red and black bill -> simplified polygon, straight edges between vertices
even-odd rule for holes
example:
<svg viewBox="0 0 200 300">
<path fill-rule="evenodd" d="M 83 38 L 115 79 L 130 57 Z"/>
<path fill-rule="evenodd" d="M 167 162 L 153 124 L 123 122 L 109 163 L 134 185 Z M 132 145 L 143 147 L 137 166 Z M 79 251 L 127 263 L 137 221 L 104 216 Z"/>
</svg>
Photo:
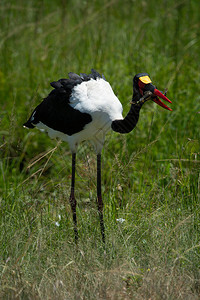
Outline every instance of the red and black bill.
<svg viewBox="0 0 200 300">
<path fill-rule="evenodd" d="M 149 91 L 153 94 L 151 98 L 151 100 L 158 104 L 160 106 L 168 110 L 172 111 L 172 109 L 170 108 L 159 99 L 160 98 L 170 103 L 172 103 L 166 96 L 153 85 L 151 80 L 148 74 L 146 73 L 140 73 L 142 74 L 138 74 L 138 84 L 139 90 L 142 96 L 145 92 Z"/>
</svg>

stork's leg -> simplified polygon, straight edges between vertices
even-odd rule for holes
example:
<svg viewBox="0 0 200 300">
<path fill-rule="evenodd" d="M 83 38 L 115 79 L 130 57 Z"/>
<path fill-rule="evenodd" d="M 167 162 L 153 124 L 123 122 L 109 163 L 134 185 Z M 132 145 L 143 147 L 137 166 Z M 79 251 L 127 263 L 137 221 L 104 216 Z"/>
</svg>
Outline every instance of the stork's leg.
<svg viewBox="0 0 200 300">
<path fill-rule="evenodd" d="M 102 239 L 105 244 L 105 232 L 104 228 L 103 213 L 103 202 L 101 192 L 101 154 L 98 154 L 97 157 L 97 203 L 98 209 L 100 220 L 100 224 Z"/>
<path fill-rule="evenodd" d="M 72 211 L 73 217 L 74 229 L 75 239 L 76 244 L 78 240 L 77 221 L 76 212 L 76 207 L 75 190 L 75 171 L 76 157 L 76 153 L 72 153 L 72 173 L 71 184 L 71 188 L 70 199 L 69 199 Z"/>
</svg>

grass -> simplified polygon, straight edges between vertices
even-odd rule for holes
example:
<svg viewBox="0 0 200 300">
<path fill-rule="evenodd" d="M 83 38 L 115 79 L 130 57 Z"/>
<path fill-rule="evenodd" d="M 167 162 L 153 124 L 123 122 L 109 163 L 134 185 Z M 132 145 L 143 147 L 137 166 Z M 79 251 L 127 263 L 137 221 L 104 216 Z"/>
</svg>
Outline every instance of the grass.
<svg viewBox="0 0 200 300">
<path fill-rule="evenodd" d="M 200 158 L 200 114 L 199 5 L 198 1 L 133 1 L 112 0 L 108 1 L 46 1 L 2 0 L 0 6 L 1 31 L 0 36 L 0 99 L 1 103 L 0 120 L 1 124 L 0 133 L 0 254 L 0 299 L 176 299 L 200 299 L 200 222 Z M 108 134 L 103 152 L 102 175 L 106 240 L 105 250 L 102 244 L 96 206 L 96 157 L 90 144 L 81 144 L 77 157 L 76 194 L 78 202 L 78 228 L 80 236 L 78 247 L 74 244 L 73 227 L 69 198 L 71 159 L 68 145 L 48 138 L 37 130 L 27 131 L 21 127 L 32 110 L 51 90 L 49 82 L 65 77 L 69 71 L 89 73 L 92 67 L 104 74 L 123 104 L 125 115 L 129 109 L 129 101 L 132 95 L 132 77 L 138 72 L 148 72 L 159 89 L 168 88 L 168 96 L 173 102 L 173 113 L 168 112 L 151 103 L 147 103 L 142 110 L 137 128 L 129 135 Z M 118 222 L 119 217 L 126 220 L 122 223 Z"/>
</svg>

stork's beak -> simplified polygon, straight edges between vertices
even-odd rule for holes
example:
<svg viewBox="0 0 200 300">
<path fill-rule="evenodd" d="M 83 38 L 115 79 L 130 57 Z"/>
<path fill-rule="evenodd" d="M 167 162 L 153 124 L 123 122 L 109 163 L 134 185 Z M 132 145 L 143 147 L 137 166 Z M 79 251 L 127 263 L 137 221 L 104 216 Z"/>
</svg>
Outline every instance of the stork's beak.
<svg viewBox="0 0 200 300">
<path fill-rule="evenodd" d="M 171 111 L 173 110 L 170 108 L 162 102 L 159 98 L 160 98 L 170 103 L 173 103 L 164 95 L 153 85 L 151 80 L 148 74 L 146 73 L 140 73 L 135 76 L 137 79 L 139 76 L 138 84 L 140 93 L 143 95 L 146 92 L 151 92 L 151 100 L 152 100 L 159 105 L 164 108 Z"/>
<path fill-rule="evenodd" d="M 170 108 L 161 101 L 158 97 L 159 97 L 164 100 L 170 103 L 172 103 L 166 96 L 162 94 L 159 90 L 155 88 L 153 92 L 153 96 L 154 94 L 155 96 L 156 97 L 152 96 L 152 100 L 159 105 L 164 108 L 171 111 L 173 110 Z"/>
</svg>

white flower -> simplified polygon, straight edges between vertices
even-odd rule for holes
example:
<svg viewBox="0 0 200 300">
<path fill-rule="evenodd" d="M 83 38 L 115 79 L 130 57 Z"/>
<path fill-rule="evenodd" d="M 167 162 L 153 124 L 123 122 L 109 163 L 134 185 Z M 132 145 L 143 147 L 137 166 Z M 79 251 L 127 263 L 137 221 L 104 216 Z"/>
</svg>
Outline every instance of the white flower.
<svg viewBox="0 0 200 300">
<path fill-rule="evenodd" d="M 61 220 L 61 215 L 59 213 L 58 217 L 58 221 L 54 222 L 57 227 L 61 226 L 60 225 L 59 221 Z"/>
<path fill-rule="evenodd" d="M 123 191 L 122 185 L 118 184 L 117 185 L 117 190 L 119 191 Z"/>
<path fill-rule="evenodd" d="M 120 223 L 126 222 L 125 221 L 125 219 L 121 218 L 115 220 Z"/>
</svg>

